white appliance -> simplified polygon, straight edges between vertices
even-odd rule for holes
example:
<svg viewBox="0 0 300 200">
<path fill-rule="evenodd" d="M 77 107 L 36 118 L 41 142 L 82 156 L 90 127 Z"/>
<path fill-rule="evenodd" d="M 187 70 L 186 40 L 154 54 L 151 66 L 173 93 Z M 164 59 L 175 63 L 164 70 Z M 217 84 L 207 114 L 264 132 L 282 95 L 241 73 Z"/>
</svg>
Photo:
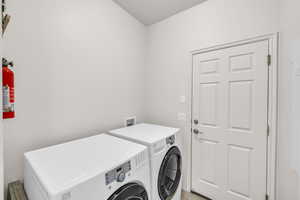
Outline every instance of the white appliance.
<svg viewBox="0 0 300 200">
<path fill-rule="evenodd" d="M 136 142 L 148 146 L 150 157 L 150 161 L 152 200 L 181 200 L 181 186 L 182 160 L 181 151 L 176 137 L 176 133 L 178 133 L 179 129 L 160 126 L 156 125 L 148 124 L 138 124 L 138 125 L 110 131 L 111 134 L 117 137 Z"/>
<path fill-rule="evenodd" d="M 127 199 L 150 200 L 150 194 L 149 160 L 147 148 L 143 145 L 138 144 L 105 134 L 95 136 L 39 150 L 31 152 L 25 154 L 25 181 L 24 179 L 25 189 L 30 200 L 122 200 Z"/>
</svg>

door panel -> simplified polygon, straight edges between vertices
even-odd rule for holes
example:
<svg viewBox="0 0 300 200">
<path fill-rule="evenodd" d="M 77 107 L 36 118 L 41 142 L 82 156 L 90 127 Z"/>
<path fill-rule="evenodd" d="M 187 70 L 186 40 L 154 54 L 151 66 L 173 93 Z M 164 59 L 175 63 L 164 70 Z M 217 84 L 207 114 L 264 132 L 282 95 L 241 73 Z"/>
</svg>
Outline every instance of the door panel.
<svg viewBox="0 0 300 200">
<path fill-rule="evenodd" d="M 202 163 L 204 164 L 198 163 L 199 168 L 197 176 L 199 176 L 201 181 L 214 185 L 216 185 L 216 171 L 214 167 L 210 167 L 216 165 L 216 149 L 217 143 L 213 141 L 207 141 L 203 140 L 198 142 L 200 142 L 200 143 L 198 151 L 199 152 L 199 156 L 203 158 L 201 159 L 206 162 Z"/>
<path fill-rule="evenodd" d="M 229 191 L 235 194 L 238 194 L 246 197 L 250 197 L 250 176 L 249 176 L 251 173 L 250 169 L 251 157 L 252 149 L 243 147 L 241 147 L 230 145 L 228 149 L 228 164 L 229 168 L 228 175 L 228 183 Z"/>
<path fill-rule="evenodd" d="M 252 126 L 252 104 L 253 106 L 252 99 L 253 99 L 252 92 L 253 82 L 251 81 L 237 81 L 233 82 L 230 82 L 229 89 L 229 116 L 230 128 L 233 129 L 243 130 L 250 131 Z"/>
<path fill-rule="evenodd" d="M 232 56 L 229 58 L 230 64 L 230 68 L 231 72 L 236 72 L 250 70 L 253 68 L 253 53 L 247 53 L 249 54 L 236 55 Z"/>
<path fill-rule="evenodd" d="M 201 111 L 199 115 L 200 121 L 200 123 L 204 126 L 209 126 L 216 127 L 217 125 L 217 99 L 217 94 L 218 84 L 216 83 L 208 83 L 206 84 L 200 84 L 200 91 L 201 89 L 199 100 L 201 102 L 200 104 L 200 108 L 199 108 Z"/>
<path fill-rule="evenodd" d="M 213 59 L 211 60 L 202 61 L 201 64 L 201 74 L 214 74 L 218 72 L 219 64 L 219 60 L 217 59 Z"/>
<path fill-rule="evenodd" d="M 213 199 L 220 200 L 263 200 L 266 194 L 267 150 L 268 72 L 267 58 L 269 53 L 268 50 L 268 41 L 261 41 L 254 43 L 198 54 L 193 57 L 193 120 L 198 120 L 193 125 L 194 132 L 192 140 L 192 190 Z"/>
</svg>

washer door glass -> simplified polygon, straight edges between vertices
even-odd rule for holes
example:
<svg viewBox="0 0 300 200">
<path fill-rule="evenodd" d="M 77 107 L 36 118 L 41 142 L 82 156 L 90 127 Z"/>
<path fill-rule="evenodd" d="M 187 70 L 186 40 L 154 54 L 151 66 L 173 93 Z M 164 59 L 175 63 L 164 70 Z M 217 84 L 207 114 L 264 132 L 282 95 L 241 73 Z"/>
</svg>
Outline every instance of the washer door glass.
<svg viewBox="0 0 300 200">
<path fill-rule="evenodd" d="M 158 183 L 158 192 L 161 199 L 162 200 L 168 200 L 172 199 L 178 188 L 181 179 L 182 167 L 182 157 L 180 151 L 178 147 L 172 147 L 168 152 L 165 157 L 162 163 L 159 174 Z"/>
<path fill-rule="evenodd" d="M 146 189 L 141 185 L 137 183 L 130 183 L 128 184 L 127 184 L 118 189 L 108 200 L 148 200 L 148 197 Z"/>
</svg>

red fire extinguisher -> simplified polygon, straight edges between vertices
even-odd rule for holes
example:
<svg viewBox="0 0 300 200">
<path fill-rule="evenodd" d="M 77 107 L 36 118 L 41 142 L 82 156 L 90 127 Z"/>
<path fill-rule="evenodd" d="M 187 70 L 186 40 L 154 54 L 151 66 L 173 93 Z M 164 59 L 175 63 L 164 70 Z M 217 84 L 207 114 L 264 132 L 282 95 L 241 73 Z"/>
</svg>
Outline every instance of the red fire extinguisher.
<svg viewBox="0 0 300 200">
<path fill-rule="evenodd" d="M 14 84 L 14 73 L 12 69 L 13 66 L 13 62 L 9 62 L 5 59 L 3 57 L 2 63 L 3 67 L 2 65 L 3 86 L 3 119 L 14 118 L 15 116 L 14 104 L 15 104 Z"/>
</svg>

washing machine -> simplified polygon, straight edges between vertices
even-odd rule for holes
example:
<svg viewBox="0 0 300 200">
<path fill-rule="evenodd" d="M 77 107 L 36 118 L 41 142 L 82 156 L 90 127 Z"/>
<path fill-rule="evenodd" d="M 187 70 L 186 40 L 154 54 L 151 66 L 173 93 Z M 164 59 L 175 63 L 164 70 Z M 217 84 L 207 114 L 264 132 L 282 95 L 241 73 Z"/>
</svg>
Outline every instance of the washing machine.
<svg viewBox="0 0 300 200">
<path fill-rule="evenodd" d="M 58 145 L 43 149 L 26 153 L 25 156 L 24 182 L 25 190 L 30 200 L 150 200 L 150 193 L 149 160 L 147 147 L 128 141 L 105 134 L 99 135 Z"/>
<path fill-rule="evenodd" d="M 134 126 L 128 127 L 110 131 L 111 135 L 141 144 L 146 145 L 148 148 L 150 160 L 150 169 L 152 200 L 181 200 L 182 166 L 182 156 L 180 147 L 178 142 L 177 135 L 179 129 L 150 124 L 139 124 Z"/>
</svg>

